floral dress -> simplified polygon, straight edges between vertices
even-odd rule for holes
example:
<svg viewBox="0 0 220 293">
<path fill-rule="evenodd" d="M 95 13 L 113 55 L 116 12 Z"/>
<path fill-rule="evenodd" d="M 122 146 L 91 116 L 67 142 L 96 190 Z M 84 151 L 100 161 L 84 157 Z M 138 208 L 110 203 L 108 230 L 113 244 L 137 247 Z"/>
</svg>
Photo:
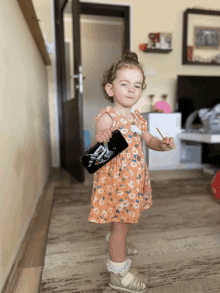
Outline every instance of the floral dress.
<svg viewBox="0 0 220 293">
<path fill-rule="evenodd" d="M 101 110 L 100 114 L 95 117 L 96 123 L 103 113 L 109 114 L 113 120 L 113 124 L 114 130 L 118 128 L 128 143 L 128 147 L 114 158 L 107 163 L 94 174 L 94 178 L 91 202 L 91 208 L 88 220 L 89 222 L 100 223 L 120 222 L 121 223 L 138 223 L 138 219 L 142 210 L 148 209 L 152 204 L 152 191 L 148 171 L 143 152 L 142 139 L 141 135 L 147 130 L 147 121 L 143 119 L 138 110 L 131 110 L 136 119 L 127 119 L 120 113 L 109 106 Z"/>
</svg>

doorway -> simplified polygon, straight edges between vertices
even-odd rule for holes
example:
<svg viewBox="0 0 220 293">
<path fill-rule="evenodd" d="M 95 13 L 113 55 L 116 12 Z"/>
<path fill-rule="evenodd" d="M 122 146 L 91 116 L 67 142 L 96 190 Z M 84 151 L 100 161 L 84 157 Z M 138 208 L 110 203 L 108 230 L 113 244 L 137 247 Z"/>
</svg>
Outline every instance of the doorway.
<svg viewBox="0 0 220 293">
<path fill-rule="evenodd" d="M 100 110 L 111 104 L 104 97 L 101 87 L 101 79 L 105 70 L 109 68 L 113 62 L 115 62 L 121 55 L 123 51 L 124 20 L 122 17 L 111 17 L 91 15 L 87 15 L 81 14 L 81 46 L 82 58 L 83 74 L 85 78 L 83 85 L 83 116 L 84 130 L 89 136 L 91 142 L 95 136 L 95 116 L 99 114 Z M 85 152 L 92 145 L 88 145 L 86 140 L 84 140 Z"/>
<path fill-rule="evenodd" d="M 100 109 L 109 105 L 108 101 L 104 99 L 104 96 L 101 91 L 100 81 L 103 74 L 103 70 L 108 68 L 123 52 L 130 50 L 130 22 L 131 9 L 130 5 L 114 5 L 90 2 L 80 2 L 80 22 L 81 40 L 82 62 L 84 80 L 83 97 L 83 124 L 84 130 L 90 131 L 90 139 L 93 139 L 95 132 L 95 116 L 99 113 Z M 60 4 L 55 7 L 56 23 L 63 22 L 60 27 L 56 28 L 56 33 L 57 51 L 60 47 L 60 54 L 57 54 L 57 69 L 60 68 L 61 72 L 57 72 L 57 81 L 61 86 L 57 88 L 60 93 L 58 96 L 59 100 L 60 142 L 60 164 L 61 168 L 66 168 L 65 139 L 64 119 L 65 113 L 62 106 L 63 101 L 68 101 L 68 99 L 74 99 L 74 79 L 69 79 L 73 65 L 63 66 L 62 63 L 67 64 L 67 57 L 73 55 L 69 60 L 74 60 L 73 52 L 64 36 L 65 24 L 64 19 L 68 17 L 67 13 L 71 13 L 71 9 L 68 9 L 68 5 L 73 1 L 68 1 L 60 0 Z M 85 152 L 84 136 L 81 140 L 83 143 L 83 148 Z M 82 175 L 80 179 L 75 178 L 82 183 L 84 179 Z M 108 50 L 104 49 L 109 41 Z M 63 44 L 57 41 L 58 39 L 63 40 Z M 73 153 L 76 145 L 72 145 Z M 112 41 L 115 36 L 115 42 Z M 97 37 L 97 43 L 94 42 Z M 103 40 L 99 39 L 100 35 Z M 74 178 L 76 176 L 72 174 Z"/>
</svg>

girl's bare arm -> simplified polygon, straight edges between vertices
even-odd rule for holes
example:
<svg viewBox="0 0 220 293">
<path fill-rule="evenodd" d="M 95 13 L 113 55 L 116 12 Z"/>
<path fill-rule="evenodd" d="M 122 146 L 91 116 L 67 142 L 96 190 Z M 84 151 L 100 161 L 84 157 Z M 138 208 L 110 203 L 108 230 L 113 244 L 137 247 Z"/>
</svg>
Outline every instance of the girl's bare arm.
<svg viewBox="0 0 220 293">
<path fill-rule="evenodd" d="M 113 121 L 109 114 L 105 113 L 104 113 L 97 122 L 96 125 L 96 129 L 95 138 L 93 139 L 92 146 L 93 146 L 98 142 L 108 142 L 111 137 L 111 133 L 113 130 Z"/>
<path fill-rule="evenodd" d="M 159 139 L 153 136 L 146 130 L 143 135 L 143 139 L 145 140 L 145 143 L 147 147 L 153 150 L 159 151 L 163 151 L 160 146 L 161 142 Z"/>
</svg>

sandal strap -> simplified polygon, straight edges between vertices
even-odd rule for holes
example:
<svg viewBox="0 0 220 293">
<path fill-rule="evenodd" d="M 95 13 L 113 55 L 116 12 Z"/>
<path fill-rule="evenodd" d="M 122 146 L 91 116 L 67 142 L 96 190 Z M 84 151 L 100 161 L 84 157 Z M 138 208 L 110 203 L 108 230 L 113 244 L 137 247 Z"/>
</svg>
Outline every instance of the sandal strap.
<svg viewBox="0 0 220 293">
<path fill-rule="evenodd" d="M 143 275 L 142 277 L 134 268 L 131 268 L 125 276 L 121 279 L 121 283 L 126 289 L 135 290 L 145 289 L 147 287 L 146 283 L 143 279 Z"/>
</svg>

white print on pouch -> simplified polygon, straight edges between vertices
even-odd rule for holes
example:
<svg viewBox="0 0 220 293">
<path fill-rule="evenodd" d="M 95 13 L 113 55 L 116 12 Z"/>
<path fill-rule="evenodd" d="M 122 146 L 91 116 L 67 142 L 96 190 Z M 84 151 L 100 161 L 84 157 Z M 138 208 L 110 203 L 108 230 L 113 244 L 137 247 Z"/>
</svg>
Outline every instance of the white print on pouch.
<svg viewBox="0 0 220 293">
<path fill-rule="evenodd" d="M 110 151 L 108 148 L 108 144 L 104 145 L 105 146 L 100 145 L 97 150 L 96 150 L 94 154 L 86 154 L 87 158 L 88 156 L 90 160 L 89 161 L 90 165 L 87 167 L 91 167 L 91 166 L 93 162 L 96 166 L 97 165 L 101 164 L 107 161 L 114 153 L 114 151 Z"/>
</svg>

